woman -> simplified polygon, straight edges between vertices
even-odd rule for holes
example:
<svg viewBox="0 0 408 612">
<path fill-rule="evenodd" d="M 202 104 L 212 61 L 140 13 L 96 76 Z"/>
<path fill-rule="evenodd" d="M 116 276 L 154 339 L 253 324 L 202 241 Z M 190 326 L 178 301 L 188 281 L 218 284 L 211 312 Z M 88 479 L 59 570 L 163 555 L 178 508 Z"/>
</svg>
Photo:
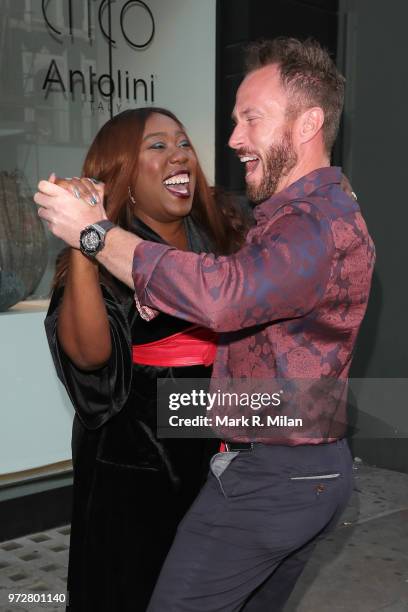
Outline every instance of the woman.
<svg viewBox="0 0 408 612">
<path fill-rule="evenodd" d="M 50 347 L 58 374 L 65 386 L 76 411 L 73 427 L 74 496 L 68 580 L 69 611 L 125 612 L 145 610 L 163 561 L 171 544 L 178 523 L 198 492 L 208 469 L 208 460 L 216 448 L 216 441 L 156 439 L 156 377 L 202 378 L 211 376 L 210 364 L 215 354 L 216 338 L 207 330 L 191 328 L 191 324 L 163 314 L 148 323 L 138 316 L 131 291 L 77 250 L 73 249 L 58 260 L 53 296 L 45 323 Z M 184 129 L 173 114 L 163 109 L 145 108 L 126 111 L 107 122 L 98 133 L 85 159 L 82 174 L 105 183 L 105 205 L 109 219 L 149 240 L 169 243 L 180 249 L 228 253 L 238 249 L 244 231 L 225 205 L 217 206 Z M 171 357 L 172 336 L 200 341 L 206 348 L 206 356 L 189 366 L 174 366 Z M 65 186 L 84 194 L 86 178 Z"/>
</svg>

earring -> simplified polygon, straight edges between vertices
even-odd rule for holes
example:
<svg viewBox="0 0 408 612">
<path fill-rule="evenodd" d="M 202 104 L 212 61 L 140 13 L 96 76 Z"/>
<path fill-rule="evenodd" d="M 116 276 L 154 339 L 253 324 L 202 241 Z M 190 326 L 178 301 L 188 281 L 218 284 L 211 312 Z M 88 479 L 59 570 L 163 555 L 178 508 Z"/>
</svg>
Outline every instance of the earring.
<svg viewBox="0 0 408 612">
<path fill-rule="evenodd" d="M 132 203 L 135 204 L 136 202 L 133 196 L 131 191 L 131 187 L 129 185 L 128 187 L 128 191 L 129 197 Z"/>
</svg>

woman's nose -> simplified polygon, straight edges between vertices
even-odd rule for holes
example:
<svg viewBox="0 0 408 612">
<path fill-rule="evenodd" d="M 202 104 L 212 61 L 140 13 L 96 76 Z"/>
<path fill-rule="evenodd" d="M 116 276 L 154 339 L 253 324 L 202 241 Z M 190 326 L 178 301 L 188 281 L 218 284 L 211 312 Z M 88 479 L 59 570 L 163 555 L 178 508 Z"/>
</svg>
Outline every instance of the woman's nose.
<svg viewBox="0 0 408 612">
<path fill-rule="evenodd" d="M 170 153 L 169 161 L 172 163 L 179 163 L 188 159 L 187 151 L 184 148 L 180 147 L 175 147 Z"/>
</svg>

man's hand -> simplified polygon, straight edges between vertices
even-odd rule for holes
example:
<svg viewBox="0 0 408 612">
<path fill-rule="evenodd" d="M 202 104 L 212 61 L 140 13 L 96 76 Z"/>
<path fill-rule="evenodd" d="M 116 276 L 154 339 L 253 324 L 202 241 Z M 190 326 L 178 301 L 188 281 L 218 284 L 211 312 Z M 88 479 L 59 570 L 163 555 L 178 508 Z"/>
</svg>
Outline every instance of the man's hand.
<svg viewBox="0 0 408 612">
<path fill-rule="evenodd" d="M 89 190 L 90 194 L 83 188 L 84 179 L 76 179 L 81 185 L 74 184 L 75 191 L 73 191 L 71 180 L 58 179 L 52 174 L 49 181 L 43 180 L 38 183 L 38 191 L 34 197 L 35 203 L 39 205 L 38 215 L 46 221 L 51 232 L 72 247 L 79 248 L 79 241 L 80 233 L 86 226 L 107 218 L 103 205 L 104 188 L 102 183 L 93 184 L 93 189 L 97 191 L 98 201 L 90 203 L 91 197 L 95 198 L 93 191 Z M 69 191 L 63 187 L 69 187 Z M 86 196 L 86 200 L 80 196 Z M 57 179 L 60 184 L 56 184 Z"/>
</svg>

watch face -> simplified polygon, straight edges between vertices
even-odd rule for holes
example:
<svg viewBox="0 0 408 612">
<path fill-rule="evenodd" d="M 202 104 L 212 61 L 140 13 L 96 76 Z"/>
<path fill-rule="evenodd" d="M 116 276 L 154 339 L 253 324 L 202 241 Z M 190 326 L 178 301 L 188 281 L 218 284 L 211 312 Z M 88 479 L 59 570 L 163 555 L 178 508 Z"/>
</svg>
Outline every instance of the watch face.
<svg viewBox="0 0 408 612">
<path fill-rule="evenodd" d="M 93 229 L 89 229 L 82 234 L 81 239 L 81 243 L 82 247 L 88 254 L 95 253 L 100 245 L 101 239 L 97 231 Z"/>
</svg>

